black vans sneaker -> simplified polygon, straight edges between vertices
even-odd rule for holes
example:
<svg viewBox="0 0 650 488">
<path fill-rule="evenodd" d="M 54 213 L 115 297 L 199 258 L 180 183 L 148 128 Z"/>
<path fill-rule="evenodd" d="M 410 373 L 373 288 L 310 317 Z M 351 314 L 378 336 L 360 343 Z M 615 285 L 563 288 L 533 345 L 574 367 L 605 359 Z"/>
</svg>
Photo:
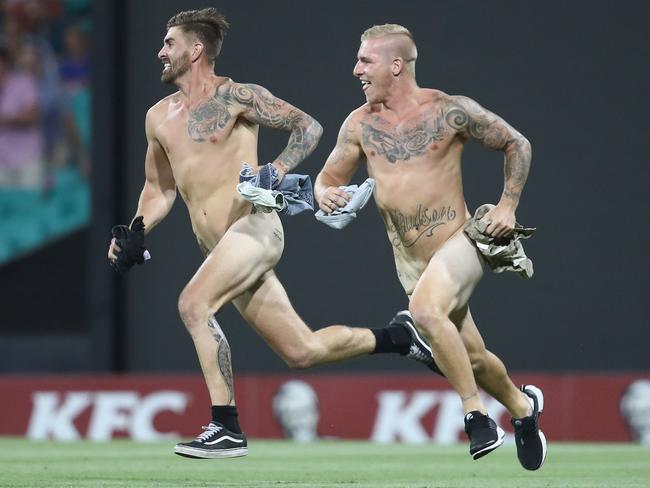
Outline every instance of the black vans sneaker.
<svg viewBox="0 0 650 488">
<path fill-rule="evenodd" d="M 244 456 L 248 454 L 246 435 L 244 433 L 238 434 L 230 431 L 220 424 L 212 422 L 207 426 L 202 427 L 204 431 L 196 437 L 193 441 L 186 443 L 180 443 L 175 446 L 174 452 L 179 455 L 192 458 L 202 458 L 206 459 L 217 458 L 227 458 Z"/>
<path fill-rule="evenodd" d="M 465 430 L 470 440 L 470 454 L 474 460 L 476 460 L 488 454 L 497 448 L 503 443 L 505 434 L 503 430 L 488 416 L 478 411 L 471 411 L 464 418 Z"/>
<path fill-rule="evenodd" d="M 431 349 L 425 339 L 420 335 L 408 310 L 404 310 L 397 313 L 395 317 L 391 321 L 388 325 L 398 325 L 407 329 L 411 337 L 411 342 L 409 351 L 403 355 L 426 366 L 431 370 L 441 375 L 442 374 L 435 362 L 433 358 Z"/>
<path fill-rule="evenodd" d="M 536 470 L 540 468 L 544 462 L 547 452 L 547 444 L 546 439 L 543 433 L 539 428 L 539 417 L 543 410 L 544 406 L 544 397 L 541 389 L 531 385 L 523 385 L 520 390 L 527 395 L 532 401 L 533 412 L 530 416 L 519 419 L 512 418 L 511 423 L 514 428 L 518 459 L 523 467 L 528 470 Z"/>
</svg>

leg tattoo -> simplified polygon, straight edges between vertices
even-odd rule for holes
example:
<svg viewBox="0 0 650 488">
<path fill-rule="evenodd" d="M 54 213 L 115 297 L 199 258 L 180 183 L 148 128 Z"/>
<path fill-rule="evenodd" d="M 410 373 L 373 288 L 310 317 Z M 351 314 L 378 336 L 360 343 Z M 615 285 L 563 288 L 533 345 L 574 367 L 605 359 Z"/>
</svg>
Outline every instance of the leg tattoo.
<svg viewBox="0 0 650 488">
<path fill-rule="evenodd" d="M 223 332 L 214 317 L 211 317 L 208 322 L 208 326 L 210 329 L 217 344 L 217 365 L 221 374 L 228 391 L 228 398 L 227 405 L 234 405 L 234 389 L 232 368 L 231 359 L 231 350 L 228 342 Z"/>
</svg>

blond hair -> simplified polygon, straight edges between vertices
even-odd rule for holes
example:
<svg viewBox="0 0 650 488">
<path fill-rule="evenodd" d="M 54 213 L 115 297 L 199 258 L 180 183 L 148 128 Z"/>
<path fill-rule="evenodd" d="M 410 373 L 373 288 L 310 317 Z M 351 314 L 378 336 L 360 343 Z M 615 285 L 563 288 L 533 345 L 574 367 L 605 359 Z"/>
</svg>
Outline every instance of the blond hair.
<svg viewBox="0 0 650 488">
<path fill-rule="evenodd" d="M 412 34 L 406 27 L 396 24 L 384 24 L 382 25 L 375 25 L 363 32 L 361 36 L 361 42 L 371 38 L 383 37 L 393 35 L 405 35 L 410 38 L 413 43 L 416 43 Z"/>
<path fill-rule="evenodd" d="M 415 78 L 415 65 L 417 58 L 417 48 L 415 44 L 415 40 L 413 35 L 406 27 L 396 24 L 384 24 L 382 25 L 375 25 L 363 32 L 361 36 L 361 42 L 374 38 L 378 38 L 398 36 L 404 36 L 408 38 L 407 43 L 399 42 L 399 53 L 405 63 L 407 71 Z"/>
</svg>

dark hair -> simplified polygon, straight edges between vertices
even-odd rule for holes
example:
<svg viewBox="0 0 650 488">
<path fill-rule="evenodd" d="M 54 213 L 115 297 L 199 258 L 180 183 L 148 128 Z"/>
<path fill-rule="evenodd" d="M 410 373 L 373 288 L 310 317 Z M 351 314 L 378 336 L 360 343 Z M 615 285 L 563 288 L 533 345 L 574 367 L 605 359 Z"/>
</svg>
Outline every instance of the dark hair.
<svg viewBox="0 0 650 488">
<path fill-rule="evenodd" d="M 209 60 L 213 61 L 220 53 L 225 33 L 229 26 L 224 15 L 219 12 L 216 8 L 211 7 L 200 10 L 192 10 L 179 12 L 169 19 L 167 23 L 167 29 L 178 26 L 186 34 L 194 34 L 204 46 L 206 56 Z"/>
</svg>

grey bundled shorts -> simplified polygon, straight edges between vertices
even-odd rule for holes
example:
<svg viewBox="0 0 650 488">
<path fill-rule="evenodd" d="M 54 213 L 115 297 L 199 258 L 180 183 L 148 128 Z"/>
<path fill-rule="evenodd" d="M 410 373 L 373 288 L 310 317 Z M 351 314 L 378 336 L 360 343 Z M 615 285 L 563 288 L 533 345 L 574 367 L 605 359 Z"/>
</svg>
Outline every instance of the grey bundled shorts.
<svg viewBox="0 0 650 488">
<path fill-rule="evenodd" d="M 472 241 L 484 258 L 489 267 L 496 273 L 500 273 L 504 271 L 512 271 L 525 278 L 531 278 L 534 273 L 532 261 L 526 255 L 521 240 L 529 238 L 536 229 L 524 227 L 518 223 L 515 224 L 513 235 L 507 238 L 495 238 L 484 233 L 490 222 L 479 220 L 495 206 L 491 204 L 482 204 L 476 211 L 473 217 L 467 221 L 464 227 L 464 232 Z"/>
</svg>

